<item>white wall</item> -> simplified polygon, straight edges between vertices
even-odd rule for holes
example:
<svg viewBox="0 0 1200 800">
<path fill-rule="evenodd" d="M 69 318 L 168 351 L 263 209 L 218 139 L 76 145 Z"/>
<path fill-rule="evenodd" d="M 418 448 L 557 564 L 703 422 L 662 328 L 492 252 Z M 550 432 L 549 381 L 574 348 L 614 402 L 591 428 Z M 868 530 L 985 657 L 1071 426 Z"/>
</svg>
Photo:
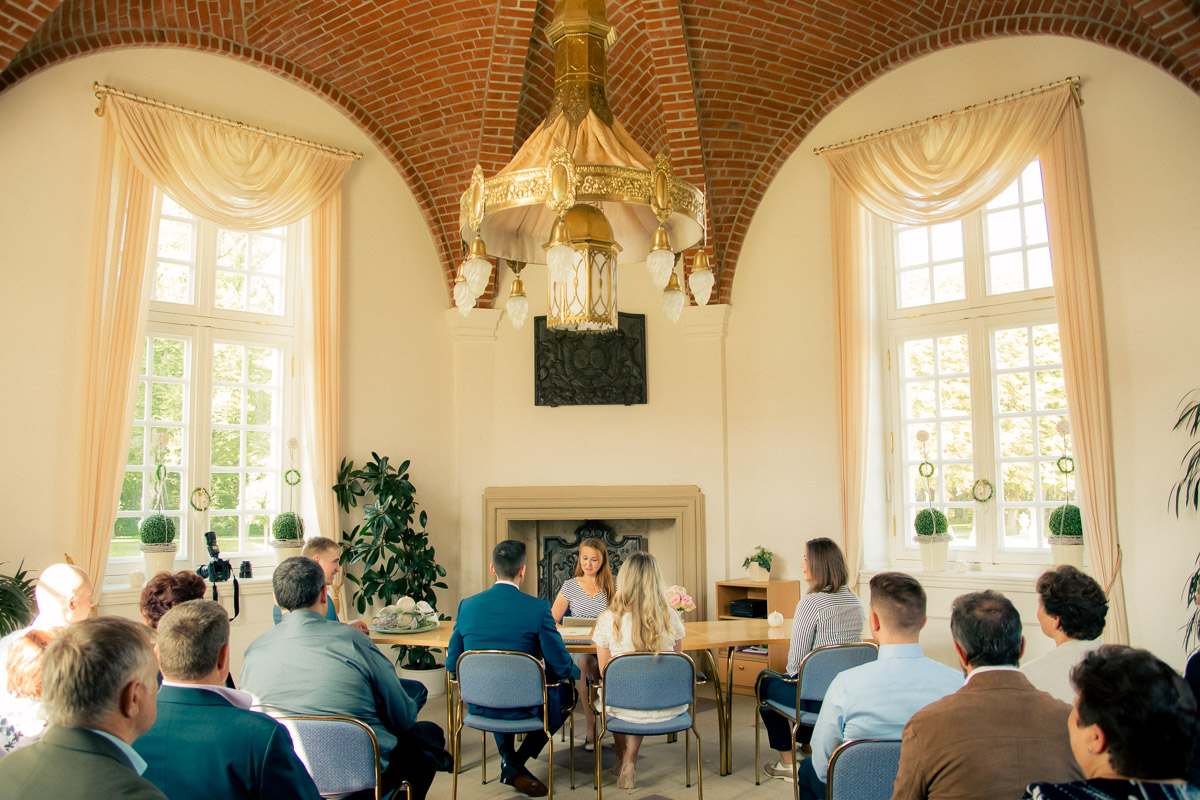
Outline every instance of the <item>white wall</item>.
<svg viewBox="0 0 1200 800">
<path fill-rule="evenodd" d="M 365 153 L 344 180 L 341 418 L 342 453 L 360 462 L 373 451 L 413 461 L 411 476 L 429 518 L 439 559 L 454 572 L 458 557 L 457 508 L 451 442 L 450 350 L 444 318 L 448 297 L 430 235 L 411 192 L 377 148 L 337 109 L 289 82 L 234 60 L 180 50 L 135 49 L 102 53 L 55 66 L 0 95 L 0 266 L 0 374 L 4 375 L 0 415 L 7 422 L 0 443 L 0 560 L 41 568 L 70 552 L 80 560 L 76 539 L 81 514 L 72 487 L 78 483 L 88 320 L 87 271 L 102 121 L 94 115 L 93 80 L 178 104 Z"/>
<path fill-rule="evenodd" d="M 751 224 L 735 282 L 728 348 L 730 529 L 741 545 L 763 544 L 783 554 L 786 577 L 797 577 L 804 539 L 838 532 L 834 340 L 827 170 L 811 149 L 1072 75 L 1081 75 L 1085 102 L 1082 111 L 1091 177 L 1110 374 L 1119 521 L 1132 643 L 1149 648 L 1178 667 L 1184 663 L 1180 627 L 1186 618 L 1180 594 L 1199 547 L 1195 514 L 1179 522 L 1166 512 L 1166 498 L 1187 442 L 1171 430 L 1179 397 L 1200 384 L 1194 343 L 1200 331 L 1196 277 L 1200 245 L 1200 149 L 1200 99 L 1164 72 L 1120 52 L 1066 38 L 1039 37 L 1000 40 L 958 47 L 927 56 L 879 78 L 835 109 L 797 148 L 773 182 Z M 875 501 L 883 486 L 874 484 Z"/>
</svg>

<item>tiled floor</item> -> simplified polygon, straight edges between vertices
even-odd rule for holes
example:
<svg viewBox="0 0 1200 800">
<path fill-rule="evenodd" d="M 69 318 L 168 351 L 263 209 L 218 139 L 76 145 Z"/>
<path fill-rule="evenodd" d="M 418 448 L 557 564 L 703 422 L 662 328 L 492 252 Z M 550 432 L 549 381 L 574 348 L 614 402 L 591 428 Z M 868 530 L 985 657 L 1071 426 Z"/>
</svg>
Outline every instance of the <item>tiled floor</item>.
<svg viewBox="0 0 1200 800">
<path fill-rule="evenodd" d="M 716 708 L 709 691 L 708 698 L 698 698 L 698 726 L 702 738 L 704 793 L 705 800 L 730 800 L 743 797 L 755 800 L 789 800 L 792 796 L 792 784 L 763 777 L 761 786 L 754 785 L 754 710 L 752 698 L 735 696 L 733 708 L 733 773 L 722 778 L 718 771 L 719 751 Z M 692 741 L 692 785 L 690 789 L 684 786 L 683 761 L 684 739 L 681 735 L 676 743 L 668 743 L 663 736 L 647 739 L 642 746 L 638 763 L 637 788 L 629 791 L 618 789 L 612 772 L 607 769 L 615 761 L 610 738 L 605 738 L 602 756 L 604 768 L 603 796 L 612 800 L 657 799 L 682 800 L 697 797 L 695 770 L 695 740 Z M 459 775 L 458 796 L 461 800 L 501 800 L 524 797 L 510 787 L 499 783 L 500 765 L 494 742 L 488 738 L 488 783 L 481 786 L 481 738 L 479 732 L 463 728 L 463 772 Z M 591 779 L 595 755 L 583 750 L 584 722 L 581 710 L 576 716 L 576 790 L 570 790 L 568 747 L 555 737 L 555 796 L 567 800 L 585 800 L 596 795 Z M 444 697 L 429 701 L 420 716 L 444 727 L 446 722 Z M 438 773 L 428 797 L 451 798 L 452 777 L 449 773 Z M 531 771 L 545 782 L 548 771 L 548 747 L 539 762 L 530 765 Z M 762 734 L 762 764 L 775 755 L 766 747 L 765 730 Z"/>
</svg>

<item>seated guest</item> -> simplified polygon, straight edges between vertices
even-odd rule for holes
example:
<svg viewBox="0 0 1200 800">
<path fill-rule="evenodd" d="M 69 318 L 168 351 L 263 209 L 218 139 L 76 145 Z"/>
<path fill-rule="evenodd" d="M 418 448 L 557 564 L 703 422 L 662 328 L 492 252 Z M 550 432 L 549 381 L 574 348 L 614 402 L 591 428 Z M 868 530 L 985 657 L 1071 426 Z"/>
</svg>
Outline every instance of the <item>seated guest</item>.
<svg viewBox="0 0 1200 800">
<path fill-rule="evenodd" d="M 327 586 L 332 586 L 335 577 L 340 570 L 339 560 L 341 552 L 340 546 L 330 538 L 318 536 L 307 540 L 301 554 L 317 562 L 322 568 Z M 333 621 L 340 621 L 332 600 L 327 604 L 326 619 Z M 369 632 L 365 622 L 356 619 L 347 623 L 365 633 Z M 272 610 L 274 623 L 279 624 L 282 615 L 279 605 L 274 605 Z"/>
<path fill-rule="evenodd" d="M 92 800 L 96 798 L 120 798 L 124 800 L 166 800 L 162 792 L 141 776 L 147 765 L 131 746 L 154 722 L 156 714 L 157 666 L 147 628 L 137 623 L 119 617 L 104 617 L 73 623 L 46 648 L 42 663 L 43 698 L 51 725 L 40 740 L 0 759 L 0 787 L 5 797 L 63 800 Z"/>
<path fill-rule="evenodd" d="M 29 744 L 41 737 L 47 724 L 42 696 L 42 658 L 47 645 L 64 630 L 60 628 L 48 631 L 30 630 L 9 648 L 7 667 L 7 697 L 0 699 L 0 715 L 7 723 L 0 732 L 0 743 L 6 751 Z"/>
<path fill-rule="evenodd" d="M 228 614 L 219 603 L 201 599 L 184 602 L 170 609 L 159 621 L 156 648 L 164 680 L 158 695 L 157 721 L 133 746 L 149 765 L 143 776 L 173 800 L 206 800 L 210 798 L 261 799 L 320 798 L 315 784 L 297 756 L 287 729 L 269 716 L 248 710 L 254 699 L 247 693 L 224 687 L 230 661 Z"/>
<path fill-rule="evenodd" d="M 30 625 L 16 630 L 0 639 L 0 674 L 6 673 L 6 657 L 9 647 L 29 630 L 50 631 L 87 618 L 92 610 L 93 588 L 85 571 L 73 565 L 60 563 L 51 565 L 41 572 L 35 590 L 35 597 L 38 613 Z"/>
<path fill-rule="evenodd" d="M 579 676 L 555 624 L 549 603 L 519 590 L 526 573 L 526 551 L 523 542 L 507 540 L 496 544 L 489 569 L 497 578 L 492 588 L 461 601 L 447 653 L 447 668 L 453 673 L 460 655 L 467 650 L 515 650 L 543 659 L 547 684 Z M 548 788 L 526 768 L 526 762 L 537 758 L 548 739 L 541 731 L 527 734 L 519 749 L 515 748 L 513 734 L 494 734 L 502 761 L 501 782 L 529 796 L 539 797 L 547 794 Z M 569 707 L 573 698 L 571 686 L 554 686 L 547 691 L 549 711 L 548 728 L 552 734 L 563 724 L 563 708 Z M 468 705 L 470 713 L 501 719 L 520 719 L 541 709 L 492 709 Z"/>
<path fill-rule="evenodd" d="M 950 621 L 955 650 L 967 677 L 964 688 L 919 710 L 904 729 L 898 774 L 894 784 L 893 800 L 953 798 L 957 800 L 989 800 L 1017 796 L 1034 780 L 1069 781 L 1082 777 L 1065 730 L 1071 707 L 1034 688 L 1017 667 L 1024 645 L 1019 614 L 1005 596 L 991 590 L 961 595 L 953 602 Z"/>
<path fill-rule="evenodd" d="M 862 641 L 865 616 L 861 601 L 846 585 L 848 572 L 843 555 L 838 545 L 827 537 L 807 541 L 803 565 L 803 577 L 808 584 L 806 592 L 796 607 L 786 669 L 789 682 L 778 672 L 763 670 L 761 687 L 762 697 L 792 706 L 796 700 L 795 678 L 805 655 L 816 647 Z M 770 745 L 779 754 L 777 763 L 766 768 L 767 774 L 772 777 L 791 778 L 792 751 L 790 722 L 772 709 L 762 707 L 760 711 Z M 813 729 L 802 724 L 797 731 L 796 741 L 807 746 Z M 817 711 L 821 705 L 812 701 L 804 710 Z"/>
<path fill-rule="evenodd" d="M 327 591 L 323 569 L 313 560 L 302 556 L 285 559 L 273 572 L 273 594 L 284 612 L 281 623 L 259 637 L 246 649 L 239 684 L 258 698 L 267 709 L 289 713 L 349 715 L 371 726 L 377 738 L 383 770 L 382 783 L 385 795 L 407 779 L 413 787 L 413 798 L 424 798 L 437 769 L 450 769 L 450 755 L 444 751 L 444 737 L 440 728 L 432 722 L 417 722 L 417 705 L 401 686 L 393 664 L 359 629 L 326 619 Z"/>
<path fill-rule="evenodd" d="M 602 613 L 597 621 L 594 634 L 599 668 L 603 670 L 612 657 L 631 652 L 680 652 L 685 630 L 678 613 L 667 604 L 665 582 L 655 559 L 649 553 L 635 552 L 622 565 L 622 583 L 609 609 Z M 614 733 L 615 748 L 617 752 L 618 788 L 633 789 L 636 784 L 636 761 L 643 736 Z M 652 711 L 606 707 L 606 712 L 613 717 L 633 723 L 663 722 L 673 719 L 686 710 L 686 706 Z"/>
<path fill-rule="evenodd" d="M 871 578 L 868 625 L 879 646 L 878 660 L 839 673 L 829 686 L 813 731 L 811 757 L 798 766 L 800 800 L 819 800 L 825 798 L 829 757 L 841 743 L 854 739 L 899 739 L 905 724 L 921 708 L 963 688 L 962 673 L 923 656 L 918 636 L 926 623 L 926 595 L 920 583 L 908 574 L 884 571 Z"/>
<path fill-rule="evenodd" d="M 1183 782 L 1197 731 L 1197 702 L 1188 686 L 1173 669 L 1147 651 L 1119 645 L 1106 645 L 1089 652 L 1071 671 L 1071 681 L 1078 693 L 1067 725 L 1072 749 L 1086 780 L 1069 783 L 1032 783 L 1023 797 L 1038 800 L 1176 800 L 1200 798 L 1200 787 Z"/>
<path fill-rule="evenodd" d="M 1020 669 L 1034 686 L 1067 703 L 1071 703 L 1076 695 L 1069 678 L 1070 671 L 1096 643 L 1104 628 L 1108 604 L 1104 591 L 1095 580 L 1071 565 L 1060 565 L 1042 574 L 1036 584 L 1038 595 L 1038 619 L 1044 634 L 1055 641 L 1055 649 L 1023 665 Z"/>
<path fill-rule="evenodd" d="M 203 598 L 206 591 L 206 582 L 195 572 L 188 569 L 174 573 L 160 572 L 150 579 L 143 588 L 140 597 L 140 610 L 143 620 L 148 627 L 157 629 L 160 619 L 171 609 L 184 602 Z"/>
<path fill-rule="evenodd" d="M 579 547 L 578 558 L 574 575 L 563 583 L 551 609 L 556 624 L 560 624 L 565 616 L 594 619 L 607 609 L 616 592 L 614 579 L 607 550 L 603 542 L 593 537 L 584 540 Z M 584 677 L 599 678 L 599 673 L 596 656 L 588 653 L 574 655 L 573 659 Z M 590 738 L 593 729 L 594 713 L 590 705 L 585 704 L 587 737 L 585 741 L 585 750 L 594 750 L 594 744 Z"/>
</svg>

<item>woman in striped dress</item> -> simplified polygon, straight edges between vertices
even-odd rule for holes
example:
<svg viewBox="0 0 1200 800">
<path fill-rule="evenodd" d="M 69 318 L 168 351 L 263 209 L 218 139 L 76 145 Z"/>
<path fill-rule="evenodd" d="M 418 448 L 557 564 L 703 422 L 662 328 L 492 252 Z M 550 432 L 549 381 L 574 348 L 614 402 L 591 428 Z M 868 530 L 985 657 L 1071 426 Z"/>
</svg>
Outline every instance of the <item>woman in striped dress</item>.
<svg viewBox="0 0 1200 800">
<path fill-rule="evenodd" d="M 606 610 L 615 593 L 615 583 L 607 550 L 603 542 L 595 538 L 588 538 L 581 543 L 574 576 L 563 583 L 552 607 L 552 614 L 556 623 L 561 623 L 564 616 L 595 619 Z M 589 675 L 598 680 L 599 674 L 596 656 L 589 654 L 578 654 L 575 659 L 585 681 Z M 589 735 L 592 729 L 594 711 L 589 703 L 584 703 Z M 594 743 L 589 739 L 585 739 L 585 750 L 594 750 Z"/>
<path fill-rule="evenodd" d="M 861 601 L 846 585 L 848 573 L 844 557 L 838 545 L 827 537 L 807 541 L 802 575 L 809 586 L 796 607 L 787 665 L 787 676 L 792 682 L 786 681 L 780 673 L 768 670 L 761 673 L 761 688 L 763 697 L 790 706 L 796 702 L 795 680 L 804 656 L 814 648 L 862 641 L 865 614 Z M 771 709 L 763 707 L 760 711 L 771 747 L 780 753 L 778 763 L 764 767 L 768 776 L 792 780 L 792 759 L 790 721 Z M 797 743 L 808 744 L 812 731 L 811 727 L 801 725 L 797 732 Z M 821 704 L 806 702 L 806 711 L 818 711 Z"/>
</svg>

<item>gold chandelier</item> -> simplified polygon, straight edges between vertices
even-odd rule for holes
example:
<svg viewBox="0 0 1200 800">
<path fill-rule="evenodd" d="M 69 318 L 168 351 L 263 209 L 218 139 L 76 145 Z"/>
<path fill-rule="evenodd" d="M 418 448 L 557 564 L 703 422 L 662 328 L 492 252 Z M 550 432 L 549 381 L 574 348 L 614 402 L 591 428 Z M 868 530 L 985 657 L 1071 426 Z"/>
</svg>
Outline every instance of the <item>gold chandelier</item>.
<svg viewBox="0 0 1200 800">
<path fill-rule="evenodd" d="M 465 316 L 488 285 L 494 257 L 506 260 L 515 273 L 506 308 L 515 327 L 521 327 L 529 308 L 518 273 L 528 263 L 548 264 L 548 328 L 577 331 L 607 331 L 617 327 L 617 253 L 644 257 L 655 286 L 664 291 L 664 308 L 674 322 L 685 303 L 674 269 L 678 254 L 702 242 L 705 234 L 705 198 L 701 190 L 674 176 L 665 154 L 651 158 L 614 118 L 605 96 L 606 54 L 615 37 L 602 0 L 557 0 L 547 35 L 555 51 L 556 77 L 554 97 L 545 119 L 503 169 L 488 179 L 477 164 L 460 206 L 460 235 L 470 246 L 455 283 L 455 303 Z M 706 304 L 714 279 L 700 250 L 688 281 L 700 305 Z"/>
</svg>

